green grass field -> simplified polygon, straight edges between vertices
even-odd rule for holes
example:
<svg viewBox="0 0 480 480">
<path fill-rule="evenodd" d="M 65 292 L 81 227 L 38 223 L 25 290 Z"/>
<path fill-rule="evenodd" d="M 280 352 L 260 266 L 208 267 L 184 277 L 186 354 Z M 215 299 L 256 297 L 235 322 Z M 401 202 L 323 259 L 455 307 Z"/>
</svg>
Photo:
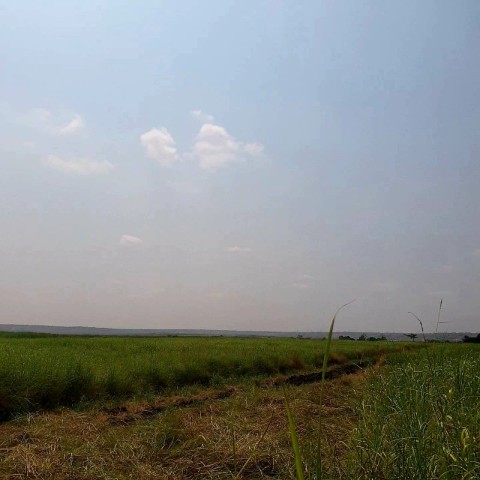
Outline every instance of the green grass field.
<svg viewBox="0 0 480 480">
<path fill-rule="evenodd" d="M 344 371 L 343 367 L 355 363 L 371 367 L 321 383 L 286 383 L 285 391 L 269 378 L 284 379 L 292 373 L 301 378 L 321 370 L 327 341 L 280 338 L 169 337 L 153 338 L 111 337 L 78 337 L 4 334 L 0 336 L 0 405 L 3 421 L 0 436 L 0 477 L 5 478 L 151 479 L 184 478 L 239 479 L 258 478 L 353 479 L 472 480 L 480 478 L 480 345 L 332 341 L 328 367 Z M 298 464 L 289 437 L 285 397 L 287 394 L 298 440 Z M 321 474 L 315 471 L 319 433 L 321 440 Z"/>
<path fill-rule="evenodd" d="M 349 472 L 351 478 L 366 479 L 420 479 L 424 480 L 447 479 L 472 480 L 480 478 L 480 345 L 433 345 L 409 355 L 393 355 L 385 370 L 371 373 L 364 393 L 357 405 L 358 423 L 352 443 L 353 450 Z"/>
<path fill-rule="evenodd" d="M 423 344 L 421 349 L 409 352 L 391 353 L 387 358 L 385 365 L 372 367 L 368 372 L 361 389 L 357 391 L 352 406 L 357 421 L 348 442 L 348 453 L 342 457 L 335 457 L 329 449 L 318 443 L 321 461 L 330 467 L 312 475 L 316 462 L 315 454 L 310 453 L 302 456 L 299 452 L 298 437 L 290 425 L 292 440 L 292 455 L 296 460 L 296 479 L 301 480 L 306 478 L 321 479 L 335 479 L 339 478 L 366 480 L 374 479 L 389 480 L 405 479 L 426 480 L 446 479 L 451 480 L 474 480 L 480 477 L 480 344 Z M 287 405 L 287 414 L 291 422 L 291 414 Z M 324 434 L 322 425 L 320 429 L 320 437 Z"/>
<path fill-rule="evenodd" d="M 195 384 L 215 386 L 253 377 L 283 374 L 297 370 L 310 370 L 321 366 L 325 342 L 320 340 L 305 340 L 285 338 L 263 339 L 179 337 L 148 338 L 116 337 L 79 337 L 2 334 L 0 339 L 0 416 L 5 418 L 14 413 L 32 411 L 42 408 L 51 408 L 61 405 L 72 406 L 80 401 L 109 397 L 123 397 L 142 394 L 153 394 L 170 389 Z M 337 341 L 332 344 L 331 358 L 338 363 L 374 357 L 377 352 L 402 348 L 397 344 L 382 342 L 363 342 Z"/>
</svg>

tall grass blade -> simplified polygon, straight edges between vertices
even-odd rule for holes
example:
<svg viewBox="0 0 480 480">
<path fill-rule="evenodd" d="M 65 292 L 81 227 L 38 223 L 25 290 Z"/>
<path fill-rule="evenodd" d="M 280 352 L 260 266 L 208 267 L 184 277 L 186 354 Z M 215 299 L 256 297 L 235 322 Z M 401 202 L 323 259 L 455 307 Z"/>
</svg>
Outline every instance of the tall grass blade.
<svg viewBox="0 0 480 480">
<path fill-rule="evenodd" d="M 299 445 L 296 430 L 294 418 L 291 410 L 286 390 L 283 385 L 283 392 L 285 400 L 286 407 L 289 426 L 289 430 L 291 439 L 292 447 L 294 452 L 297 480 L 304 480 L 303 468 Z"/>
<path fill-rule="evenodd" d="M 323 478 L 322 451 L 321 439 L 322 423 L 322 414 L 321 410 L 323 405 L 324 387 L 327 368 L 334 327 L 337 316 L 342 309 L 355 301 L 354 299 L 338 308 L 333 317 L 330 326 L 322 366 L 322 373 L 320 391 L 320 398 L 319 402 L 320 406 L 317 439 L 317 445 L 315 466 L 316 476 L 317 480 Z"/>
<path fill-rule="evenodd" d="M 443 301 L 443 297 L 440 301 L 439 309 L 438 312 L 436 328 L 435 332 L 437 335 L 438 331 L 439 325 L 441 323 L 440 320 L 441 313 Z"/>
</svg>

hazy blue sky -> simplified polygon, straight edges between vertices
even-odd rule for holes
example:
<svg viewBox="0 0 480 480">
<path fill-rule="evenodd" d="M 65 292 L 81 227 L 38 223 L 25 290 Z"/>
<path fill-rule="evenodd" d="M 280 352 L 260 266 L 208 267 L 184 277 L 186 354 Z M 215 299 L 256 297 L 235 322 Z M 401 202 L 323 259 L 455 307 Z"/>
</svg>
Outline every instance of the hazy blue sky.
<svg viewBox="0 0 480 480">
<path fill-rule="evenodd" d="M 466 1 L 208 1 L 10 1 L 0 0 L 0 322 L 121 327 L 202 328 L 277 330 L 325 330 L 336 307 L 356 297 L 357 302 L 341 313 L 338 330 L 418 331 L 409 309 L 423 318 L 427 328 L 432 331 L 440 298 L 444 298 L 448 331 L 480 330 L 480 1 Z"/>
</svg>

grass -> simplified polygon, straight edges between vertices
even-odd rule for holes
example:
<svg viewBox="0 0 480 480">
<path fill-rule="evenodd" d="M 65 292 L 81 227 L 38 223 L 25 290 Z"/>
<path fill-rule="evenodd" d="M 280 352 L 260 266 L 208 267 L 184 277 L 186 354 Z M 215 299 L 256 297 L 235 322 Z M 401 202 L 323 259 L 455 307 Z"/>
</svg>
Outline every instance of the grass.
<svg viewBox="0 0 480 480">
<path fill-rule="evenodd" d="M 302 414 L 291 407 L 292 397 L 285 392 L 286 407 L 296 478 L 326 479 L 391 480 L 401 479 L 424 480 L 472 480 L 480 478 L 480 362 L 480 345 L 471 344 L 456 345 L 438 344 L 434 345 L 422 344 L 422 348 L 389 354 L 385 365 L 380 364 L 368 370 L 365 380 L 357 385 L 352 406 L 357 421 L 347 442 L 343 441 L 349 453 L 342 458 L 336 456 L 332 437 L 323 431 L 330 426 L 323 419 L 323 394 L 326 384 L 323 378 L 318 388 L 319 405 L 317 433 L 319 440 L 314 448 L 299 450 L 302 442 L 309 443 L 315 434 L 312 430 L 299 437 L 294 418 L 299 422 Z M 329 467 L 323 468 L 325 460 Z M 319 456 L 322 462 L 318 468 Z"/>
<path fill-rule="evenodd" d="M 141 395 L 152 395 L 190 385 L 217 386 L 242 380 L 288 373 L 297 370 L 310 370 L 321 367 L 327 343 L 319 340 L 306 340 L 283 338 L 261 339 L 178 337 L 146 338 L 118 337 L 87 337 L 16 335 L 2 334 L 0 338 L 0 418 L 6 419 L 15 414 L 54 408 L 58 406 L 73 406 L 86 401 L 109 398 L 123 398 Z M 371 344 L 362 342 L 334 341 L 331 347 L 331 357 L 339 362 L 346 362 L 375 356 L 378 351 L 400 348 L 392 343 L 378 342 Z"/>
<path fill-rule="evenodd" d="M 438 479 L 456 479 L 471 480 L 480 478 L 480 350 L 478 345 L 432 346 L 412 356 L 393 356 L 384 371 L 372 373 L 360 404 L 357 408 L 359 420 L 353 443 L 354 456 L 350 460 L 349 472 L 352 478 L 365 479 L 376 478 L 388 480 L 401 478 L 429 480 Z"/>
<path fill-rule="evenodd" d="M 9 414 L 79 403 L 79 399 L 94 400 L 77 409 L 59 409 L 18 416 L 0 426 L 0 478 L 153 479 L 229 479 L 270 478 L 389 480 L 401 478 L 420 480 L 472 480 L 480 477 L 480 345 L 471 344 L 413 344 L 381 343 L 331 341 L 329 353 L 327 341 L 291 339 L 172 338 L 109 338 L 14 336 L 0 337 L 0 401 L 11 400 Z M 308 371 L 321 371 L 329 365 L 376 358 L 386 352 L 385 362 L 330 381 L 324 373 L 322 382 L 286 384 L 281 388 L 282 371 L 306 379 Z M 321 470 L 316 470 L 318 452 L 322 462 Z"/>
<path fill-rule="evenodd" d="M 54 411 L 43 411 L 17 417 L 0 425 L 0 479 L 46 479 L 106 480 L 229 479 L 293 479 L 295 473 L 287 427 L 282 389 L 267 381 L 258 386 L 250 382 L 235 385 L 233 394 L 225 398 L 214 398 L 207 394 L 211 388 L 195 387 L 196 393 L 185 393 L 185 399 L 199 398 L 197 403 L 177 402 L 183 395 L 161 396 L 151 399 L 132 398 L 107 409 L 104 401 L 95 403 L 84 409 L 61 408 Z M 326 450 L 331 444 L 340 446 L 330 457 L 341 458 L 355 421 L 349 404 L 353 396 L 353 385 L 361 380 L 361 375 L 351 375 L 327 383 L 323 413 Z M 288 388 L 292 400 L 291 405 L 297 415 L 297 428 L 304 447 L 316 441 L 318 383 L 308 383 Z M 168 407 L 154 415 L 144 416 L 140 412 L 163 400 Z M 235 454 L 232 443 L 232 431 L 235 431 Z"/>
<path fill-rule="evenodd" d="M 324 351 L 322 366 L 322 371 L 320 385 L 319 400 L 320 412 L 318 416 L 317 442 L 314 465 L 315 477 L 317 479 L 323 478 L 322 448 L 322 411 L 325 385 L 326 381 L 326 375 L 332 343 L 332 339 L 336 318 L 341 310 L 355 301 L 353 300 L 340 307 L 335 313 L 332 319 Z M 295 462 L 297 480 L 304 480 L 304 466 L 302 462 L 302 457 L 300 451 L 294 418 L 290 407 L 288 397 L 285 389 L 284 392 L 290 434 Z"/>
</svg>

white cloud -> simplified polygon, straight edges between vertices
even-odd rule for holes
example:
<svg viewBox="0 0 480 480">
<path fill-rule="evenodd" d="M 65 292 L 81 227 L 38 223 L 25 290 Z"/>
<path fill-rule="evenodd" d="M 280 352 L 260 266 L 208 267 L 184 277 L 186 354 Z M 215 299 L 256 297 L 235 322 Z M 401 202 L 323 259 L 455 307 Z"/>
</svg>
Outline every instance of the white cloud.
<svg viewBox="0 0 480 480">
<path fill-rule="evenodd" d="M 245 160 L 250 157 L 264 157 L 264 146 L 258 143 L 243 143 L 234 138 L 224 127 L 213 123 L 213 116 L 205 113 L 200 110 L 194 110 L 189 113 L 203 123 L 194 141 L 193 148 L 188 152 L 180 154 L 177 150 L 175 142 L 168 130 L 164 127 L 160 129 L 154 128 L 142 134 L 140 140 L 146 151 L 146 155 L 164 166 L 170 166 L 181 159 L 196 160 L 201 168 L 215 170 L 235 161 Z"/>
<path fill-rule="evenodd" d="M 264 147 L 260 144 L 256 143 L 243 144 L 239 142 L 231 135 L 227 131 L 224 127 L 210 123 L 205 123 L 201 128 L 197 136 L 193 149 L 193 156 L 197 158 L 202 169 L 218 169 L 232 162 L 240 160 L 245 157 L 245 154 L 251 156 L 259 156 L 263 154 Z"/>
<path fill-rule="evenodd" d="M 94 175 L 98 175 L 106 173 L 113 169 L 113 165 L 107 161 L 103 161 L 99 162 L 86 159 L 77 159 L 65 160 L 55 155 L 48 155 L 45 164 L 49 167 L 67 174 L 83 176 Z"/>
<path fill-rule="evenodd" d="M 251 250 L 251 249 L 247 247 L 233 246 L 227 248 L 227 251 L 235 253 L 242 252 L 250 252 Z"/>
<path fill-rule="evenodd" d="M 65 135 L 72 134 L 76 133 L 80 131 L 84 128 L 84 122 L 81 116 L 77 114 L 75 114 L 73 118 L 68 124 L 61 128 L 60 129 L 60 133 Z"/>
<path fill-rule="evenodd" d="M 253 156 L 257 156 L 263 154 L 264 148 L 264 146 L 260 144 L 256 143 L 249 143 L 244 145 L 243 146 L 243 150 L 248 154 Z"/>
<path fill-rule="evenodd" d="M 193 110 L 190 112 L 193 117 L 199 120 L 203 123 L 213 123 L 214 119 L 215 118 L 211 115 L 205 113 L 200 110 Z"/>
<path fill-rule="evenodd" d="M 140 138 L 141 143 L 145 148 L 147 157 L 157 161 L 161 165 L 166 167 L 170 166 L 178 160 L 178 156 L 175 142 L 166 128 L 158 129 L 154 128 L 142 134 Z"/>
<path fill-rule="evenodd" d="M 310 274 L 303 274 L 302 277 L 303 279 L 308 280 L 314 280 L 316 277 Z"/>
<path fill-rule="evenodd" d="M 207 123 L 202 126 L 196 138 L 193 150 L 193 154 L 198 158 L 201 168 L 208 169 L 217 169 L 235 160 L 240 150 L 240 145 L 223 127 L 216 125 Z"/>
<path fill-rule="evenodd" d="M 130 235 L 125 234 L 123 235 L 122 235 L 120 239 L 119 244 L 124 247 L 133 247 L 138 246 L 143 244 L 143 240 L 138 237 Z"/>
<path fill-rule="evenodd" d="M 19 122 L 29 127 L 51 135 L 70 135 L 78 133 L 85 128 L 85 123 L 82 117 L 78 113 L 73 114 L 73 118 L 63 125 L 60 124 L 61 119 L 56 118 L 49 110 L 41 108 L 33 108 L 25 114 L 21 116 Z M 62 117 L 66 117 L 66 115 L 62 115 Z"/>
</svg>

